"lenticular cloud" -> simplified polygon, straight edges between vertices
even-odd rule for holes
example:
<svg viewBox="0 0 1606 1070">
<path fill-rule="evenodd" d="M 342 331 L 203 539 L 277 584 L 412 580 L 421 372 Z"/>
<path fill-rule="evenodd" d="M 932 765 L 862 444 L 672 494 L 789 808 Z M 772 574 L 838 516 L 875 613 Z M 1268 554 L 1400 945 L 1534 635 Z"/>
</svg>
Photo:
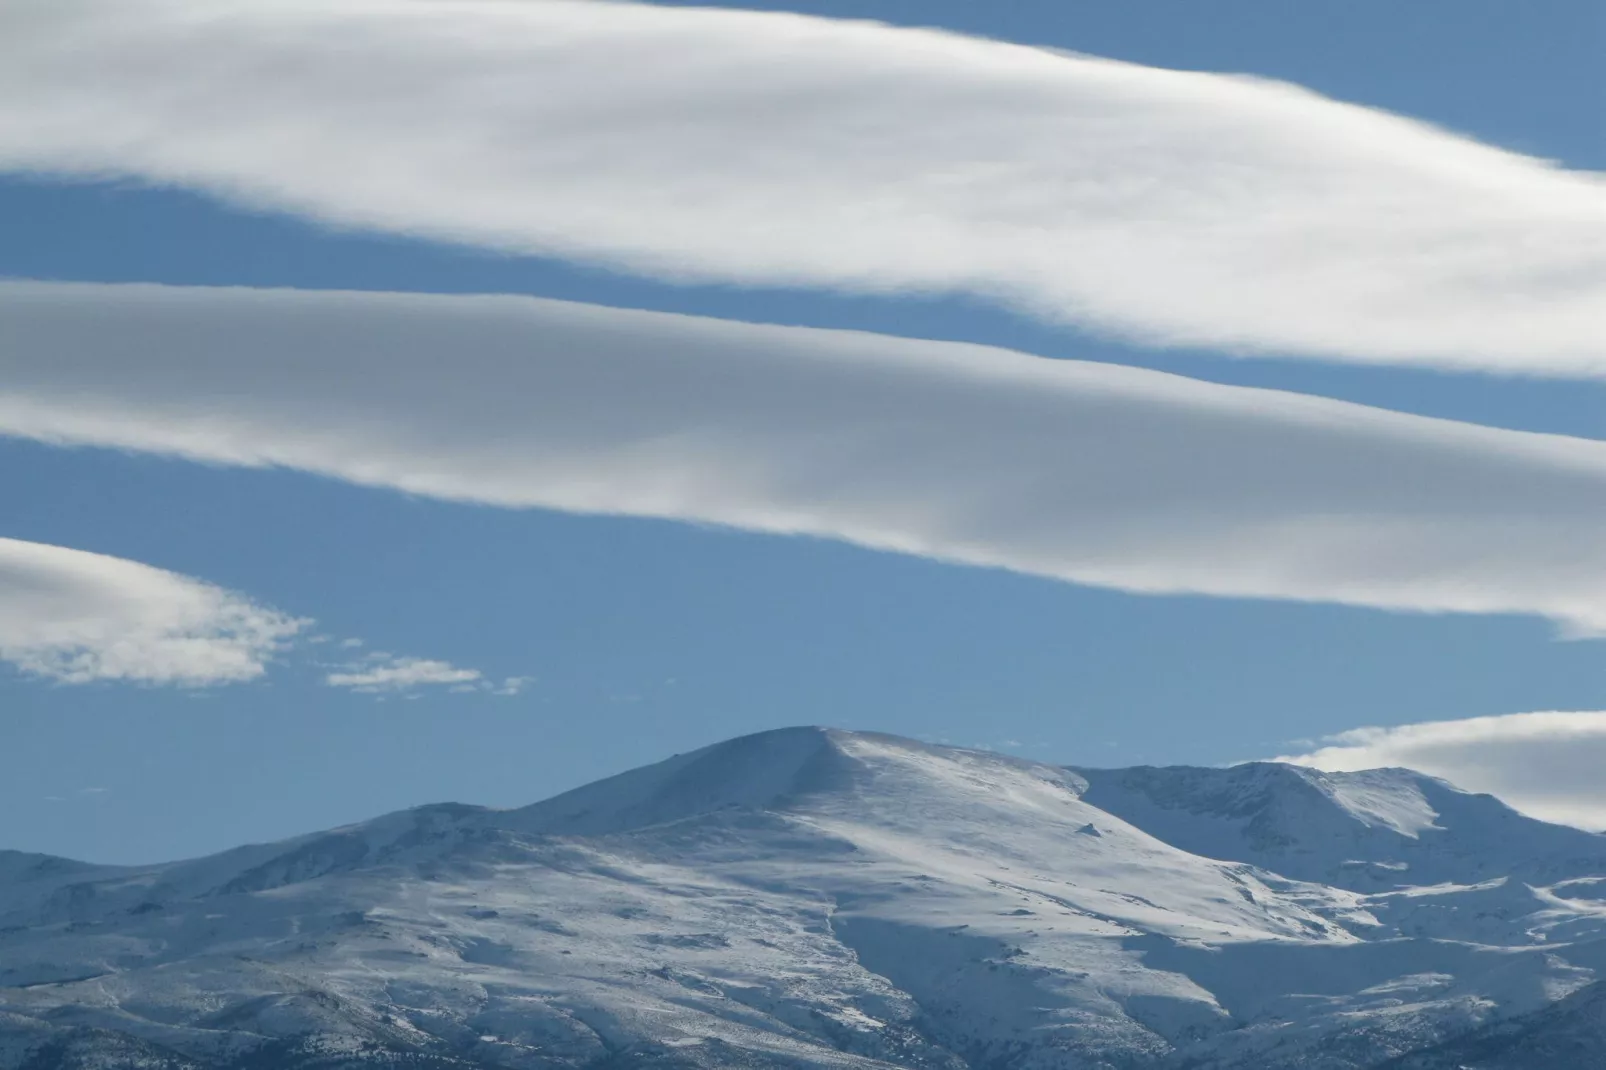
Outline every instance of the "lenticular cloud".
<svg viewBox="0 0 1606 1070">
<path fill-rule="evenodd" d="M 269 659 L 306 624 L 212 585 L 134 561 L 50 545 L 0 538 L 0 660 L 34 676 L 71 684 L 108 681 L 195 686 L 241 682 L 262 676 Z"/>
<path fill-rule="evenodd" d="M 1560 375 L 1606 374 L 1606 180 L 1270 80 L 1164 70 L 924 30 L 769 13 L 564 0 L 503 3 L 421 0 L 58 0 L 0 7 L 0 170 L 143 179 L 338 224 L 592 262 L 663 278 L 888 292 L 967 292 L 1042 317 L 1155 344 Z"/>
<path fill-rule="evenodd" d="M 0 433 L 50 442 L 118 447 L 239 465 L 278 465 L 449 500 L 714 523 L 762 532 L 824 536 L 882 549 L 1132 591 L 1312 600 L 1404 610 L 1542 614 L 1577 632 L 1606 632 L 1606 444 L 1419 417 L 1304 395 L 1212 384 L 1138 368 L 1040 358 L 995 348 L 839 331 L 757 325 L 536 299 L 0 282 Z"/>
</svg>

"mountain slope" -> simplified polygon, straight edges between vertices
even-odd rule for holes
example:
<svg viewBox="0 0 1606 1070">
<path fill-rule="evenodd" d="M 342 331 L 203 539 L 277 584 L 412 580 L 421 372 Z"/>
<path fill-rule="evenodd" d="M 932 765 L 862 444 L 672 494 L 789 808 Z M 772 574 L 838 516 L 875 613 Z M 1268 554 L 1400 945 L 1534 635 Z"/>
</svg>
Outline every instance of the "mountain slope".
<svg viewBox="0 0 1606 1070">
<path fill-rule="evenodd" d="M 254 1066 L 691 1067 L 1363 1067 L 1538 1011 L 1590 983 L 1606 962 L 1606 910 L 1595 895 L 1605 840 L 1533 822 L 1410 773 L 1321 781 L 1277 765 L 1235 770 L 1082 771 L 882 736 L 808 728 L 770 732 L 717 744 L 514 811 L 431 805 L 342 829 L 163 866 L 118 868 L 0 855 L 0 1070 L 139 1065 L 239 1070 Z M 1350 880 L 1349 856 L 1390 864 L 1387 880 Z"/>
<path fill-rule="evenodd" d="M 1145 828 L 1179 847 L 1205 856 L 1246 862 L 1294 877 L 1368 892 L 1449 882 L 1474 883 L 1504 876 L 1544 884 L 1582 873 L 1606 873 L 1606 837 L 1526 818 L 1491 796 L 1466 793 L 1438 779 L 1401 768 L 1335 773 L 1276 763 L 1249 763 L 1222 769 L 1161 769 L 1077 770 L 1089 783 L 1085 800 Z"/>
<path fill-rule="evenodd" d="M 1606 1044 L 1606 985 L 1598 981 L 1548 1007 L 1514 1019 L 1498 1022 L 1448 1043 L 1393 1060 L 1378 1070 L 1551 1070 L 1576 1067 L 1584 1068 L 1602 1065 Z"/>
</svg>

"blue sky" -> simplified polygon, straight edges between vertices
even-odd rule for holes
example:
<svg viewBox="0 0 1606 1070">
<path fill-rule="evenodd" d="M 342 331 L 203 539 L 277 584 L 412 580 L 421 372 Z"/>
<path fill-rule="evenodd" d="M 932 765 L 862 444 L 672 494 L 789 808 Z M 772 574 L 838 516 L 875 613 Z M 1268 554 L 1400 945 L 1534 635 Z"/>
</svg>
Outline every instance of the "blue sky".
<svg viewBox="0 0 1606 1070">
<path fill-rule="evenodd" d="M 991 747 L 1077 764 L 1214 763 L 1297 752 L 1352 728 L 1606 706 L 1599 640 L 1562 641 L 1543 615 L 1422 613 L 1248 598 L 1136 594 L 807 537 L 777 536 L 648 517 L 597 516 L 441 500 L 294 470 L 246 468 L 18 436 L 0 439 L 1 537 L 110 555 L 201 580 L 314 624 L 303 634 L 329 637 L 279 657 L 260 679 L 195 687 L 107 680 L 74 683 L 14 665 L 0 673 L 0 846 L 123 862 L 191 855 L 446 799 L 511 806 L 726 736 L 788 724 L 825 723 Z M 61 281 L 530 295 L 625 308 L 981 343 L 1042 355 L 1147 367 L 1225 384 L 1268 387 L 1496 427 L 1599 439 L 1606 430 L 1606 393 L 1586 379 L 1232 355 L 1202 343 L 1162 349 L 967 297 L 673 280 L 256 210 L 200 189 L 46 174 L 17 165 L 0 178 L 0 277 Z M 1594 3 L 1367 3 L 1294 10 L 1266 3 L 1081 5 L 775 4 L 784 10 L 929 25 L 1163 67 L 1258 74 L 1397 113 L 1576 170 L 1606 170 L 1602 10 Z M 324 677 L 375 650 L 473 668 L 490 683 L 532 677 L 513 694 L 432 686 L 381 694 L 328 686 Z"/>
</svg>

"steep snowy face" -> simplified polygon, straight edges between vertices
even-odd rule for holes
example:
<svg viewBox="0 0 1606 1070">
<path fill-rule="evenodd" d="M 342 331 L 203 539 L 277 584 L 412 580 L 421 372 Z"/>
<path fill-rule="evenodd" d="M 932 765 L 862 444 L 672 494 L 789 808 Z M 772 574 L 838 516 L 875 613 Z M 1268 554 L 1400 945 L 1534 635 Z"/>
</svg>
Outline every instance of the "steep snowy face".
<svg viewBox="0 0 1606 1070">
<path fill-rule="evenodd" d="M 1528 1014 L 1590 982 L 1606 964 L 1606 864 L 1584 875 L 1599 838 L 1538 825 L 1436 782 L 1399 771 L 1333 776 L 1288 769 L 1085 771 L 875 735 L 805 728 L 734 739 L 513 811 L 444 803 L 348 827 L 176 864 L 118 869 L 0 853 L 0 1070 L 130 1066 L 241 1070 L 249 1066 L 540 1068 L 619 1066 L 881 1067 L 1354 1067 L 1448 1040 L 1495 1017 Z M 1385 863 L 1412 844 L 1430 844 L 1369 894 L 1292 878 L 1249 863 L 1279 860 L 1314 870 L 1371 854 Z M 1567 874 L 1536 888 L 1502 873 L 1481 882 L 1411 884 L 1421 871 L 1465 865 L 1444 843 L 1489 847 L 1489 859 Z M 1528 841 L 1521 849 L 1491 847 L 1514 830 Z"/>
<path fill-rule="evenodd" d="M 1340 809 L 1368 828 L 1387 829 L 1405 838 L 1419 839 L 1424 832 L 1443 830 L 1435 822 L 1439 815 L 1427 798 L 1428 785 L 1442 791 L 1450 786 L 1405 769 L 1378 769 L 1344 773 L 1329 773 L 1301 767 L 1292 767 L 1293 771 L 1329 799 Z"/>
<path fill-rule="evenodd" d="M 1501 877 L 1544 883 L 1606 871 L 1606 837 L 1525 818 L 1490 796 L 1467 793 L 1436 779 L 1403 768 L 1331 773 L 1276 763 L 1250 763 L 1222 769 L 1184 767 L 1076 770 L 1089 783 L 1084 799 L 1186 850 L 1209 857 L 1247 862 L 1292 877 L 1368 893 L 1441 883 L 1474 884 Z"/>
</svg>

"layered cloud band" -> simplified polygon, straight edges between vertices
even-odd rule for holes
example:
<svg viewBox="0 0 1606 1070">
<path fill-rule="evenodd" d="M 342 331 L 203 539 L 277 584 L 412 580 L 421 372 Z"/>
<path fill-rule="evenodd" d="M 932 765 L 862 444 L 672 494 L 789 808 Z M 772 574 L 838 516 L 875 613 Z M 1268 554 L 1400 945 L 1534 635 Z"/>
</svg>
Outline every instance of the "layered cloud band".
<svg viewBox="0 0 1606 1070">
<path fill-rule="evenodd" d="M 291 212 L 329 223 L 586 261 L 665 278 L 874 292 L 966 292 L 1043 317 L 1157 344 L 1562 375 L 1606 374 L 1606 180 L 1265 79 L 1165 70 L 918 29 L 772 13 L 565 0 L 501 3 L 454 0 L 56 0 L 0 8 L 0 170 L 181 185 L 245 206 Z"/>
<path fill-rule="evenodd" d="M 0 284 L 0 433 L 51 442 L 142 450 L 217 463 L 282 466 L 453 501 L 655 517 L 845 540 L 864 546 L 1132 591 L 1311 600 L 1403 610 L 1541 614 L 1580 632 L 1606 631 L 1606 443 L 1430 419 L 1291 393 L 1217 385 L 1130 367 L 1042 358 L 986 347 L 814 329 L 754 325 L 535 299 L 9 282 Z"/>
</svg>

